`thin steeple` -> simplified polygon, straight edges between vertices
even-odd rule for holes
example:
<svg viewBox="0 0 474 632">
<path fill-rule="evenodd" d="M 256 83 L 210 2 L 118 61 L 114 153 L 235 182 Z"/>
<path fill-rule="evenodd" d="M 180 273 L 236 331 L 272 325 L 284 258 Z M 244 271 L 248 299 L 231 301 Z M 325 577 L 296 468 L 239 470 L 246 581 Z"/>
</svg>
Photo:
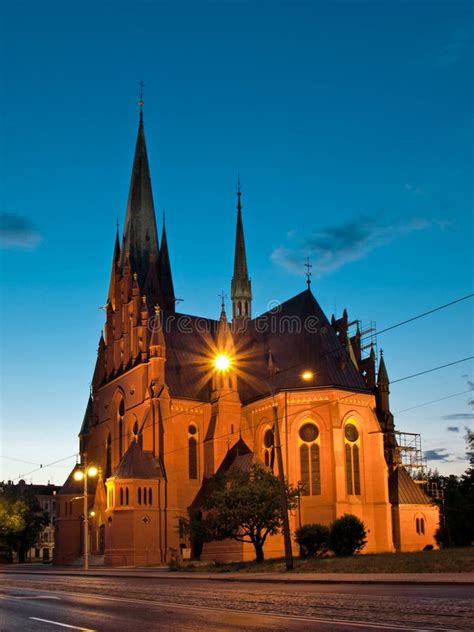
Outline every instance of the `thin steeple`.
<svg viewBox="0 0 474 632">
<path fill-rule="evenodd" d="M 384 360 L 383 351 L 381 350 L 380 354 L 380 358 L 378 374 L 377 381 L 377 401 L 378 407 L 381 411 L 388 412 L 390 411 L 389 398 L 390 391 L 389 390 L 389 379 Z"/>
<path fill-rule="evenodd" d="M 115 240 L 112 263 L 108 294 L 108 301 L 115 310 L 115 292 L 119 263 L 121 254 L 119 234 L 119 225 L 117 220 L 116 235 Z"/>
<path fill-rule="evenodd" d="M 129 192 L 121 252 L 120 267 L 124 266 L 126 253 L 129 253 L 131 270 L 138 274 L 138 281 L 141 289 L 147 291 L 144 285 L 150 281 L 150 266 L 155 269 L 151 277 L 156 277 L 159 252 L 157 232 L 149 167 L 146 146 L 142 110 L 143 102 L 141 93 L 139 105 L 140 110 L 138 131 Z M 154 299 L 159 297 L 149 297 Z"/>
<path fill-rule="evenodd" d="M 231 284 L 231 297 L 233 309 L 233 319 L 251 318 L 251 302 L 252 298 L 251 287 L 251 283 L 248 272 L 242 216 L 240 177 L 237 186 L 237 211 L 236 234 L 234 264 L 234 272 Z"/>
<path fill-rule="evenodd" d="M 164 309 L 171 312 L 175 312 L 176 300 L 174 290 L 167 239 L 164 212 L 163 214 L 163 220 L 160 250 L 158 262 L 158 278 L 163 299 L 163 305 Z"/>
</svg>

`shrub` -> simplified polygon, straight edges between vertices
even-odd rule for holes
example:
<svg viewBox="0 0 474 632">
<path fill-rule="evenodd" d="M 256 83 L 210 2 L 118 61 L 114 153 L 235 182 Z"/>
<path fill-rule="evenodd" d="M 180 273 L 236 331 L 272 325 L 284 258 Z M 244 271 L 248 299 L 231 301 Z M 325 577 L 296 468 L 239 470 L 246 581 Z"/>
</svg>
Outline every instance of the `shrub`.
<svg viewBox="0 0 474 632">
<path fill-rule="evenodd" d="M 334 552 L 336 556 L 349 556 L 361 550 L 366 545 L 366 531 L 363 522 L 355 516 L 350 514 L 345 514 L 341 517 L 336 519 L 332 524 L 330 528 L 329 544 L 329 548 Z"/>
<path fill-rule="evenodd" d="M 329 529 L 327 526 L 320 524 L 314 523 L 301 526 L 295 533 L 295 539 L 300 549 L 301 557 L 309 557 L 323 554 L 328 549 L 329 533 Z"/>
</svg>

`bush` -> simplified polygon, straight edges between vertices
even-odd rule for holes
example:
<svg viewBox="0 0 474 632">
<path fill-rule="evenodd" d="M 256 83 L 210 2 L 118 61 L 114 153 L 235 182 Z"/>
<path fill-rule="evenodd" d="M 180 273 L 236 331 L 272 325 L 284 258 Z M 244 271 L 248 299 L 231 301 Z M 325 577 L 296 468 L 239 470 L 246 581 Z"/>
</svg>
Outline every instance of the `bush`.
<svg viewBox="0 0 474 632">
<path fill-rule="evenodd" d="M 329 529 L 327 526 L 320 524 L 314 523 L 301 526 L 295 533 L 295 539 L 300 549 L 300 553 L 302 557 L 309 557 L 323 554 L 328 549 L 329 533 Z"/>
<path fill-rule="evenodd" d="M 361 550 L 366 545 L 366 531 L 363 522 L 355 516 L 350 514 L 345 514 L 341 517 L 336 519 L 332 524 L 330 528 L 329 544 L 329 548 L 334 552 L 336 556 L 349 556 Z"/>
</svg>

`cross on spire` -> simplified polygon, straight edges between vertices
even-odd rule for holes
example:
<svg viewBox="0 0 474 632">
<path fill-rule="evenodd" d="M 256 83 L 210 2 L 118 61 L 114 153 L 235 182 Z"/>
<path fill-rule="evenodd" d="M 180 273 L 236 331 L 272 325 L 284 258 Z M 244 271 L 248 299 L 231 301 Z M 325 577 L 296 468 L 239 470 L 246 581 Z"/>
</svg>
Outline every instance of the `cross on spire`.
<svg viewBox="0 0 474 632">
<path fill-rule="evenodd" d="M 225 309 L 225 300 L 227 297 L 227 296 L 223 290 L 218 295 L 221 300 L 221 308 L 223 312 Z"/>
<path fill-rule="evenodd" d="M 139 80 L 141 81 L 138 81 L 139 91 L 139 103 L 140 116 L 142 116 L 142 111 L 144 103 L 143 99 L 144 93 L 145 82 L 143 80 Z"/>
<path fill-rule="evenodd" d="M 306 269 L 305 275 L 306 277 L 306 282 L 309 290 L 311 283 L 311 277 L 312 275 L 311 271 L 312 265 L 310 262 L 310 260 L 308 256 L 304 265 Z"/>
</svg>

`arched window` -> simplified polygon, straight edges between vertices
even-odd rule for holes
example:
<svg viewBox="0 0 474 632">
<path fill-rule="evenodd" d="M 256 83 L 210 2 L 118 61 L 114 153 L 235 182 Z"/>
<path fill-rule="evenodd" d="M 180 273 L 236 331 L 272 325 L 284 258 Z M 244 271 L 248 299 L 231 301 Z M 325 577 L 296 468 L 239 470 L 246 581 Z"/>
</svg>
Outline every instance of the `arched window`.
<svg viewBox="0 0 474 632">
<path fill-rule="evenodd" d="M 145 486 L 143 489 L 143 504 L 147 505 L 147 489 Z"/>
<path fill-rule="evenodd" d="M 425 533 L 425 522 L 424 517 L 417 517 L 416 520 L 416 533 L 420 535 L 424 535 Z"/>
<path fill-rule="evenodd" d="M 142 505 L 141 504 L 142 502 L 142 498 L 141 487 L 139 487 L 137 492 L 138 504 Z"/>
<path fill-rule="evenodd" d="M 120 400 L 117 411 L 118 436 L 118 438 L 119 461 L 123 455 L 123 429 L 125 409 L 123 399 Z"/>
<path fill-rule="evenodd" d="M 197 441 L 197 427 L 193 424 L 188 425 L 188 473 L 189 479 L 193 480 L 198 479 L 198 464 Z"/>
<path fill-rule="evenodd" d="M 273 470 L 274 464 L 274 433 L 272 428 L 268 427 L 265 431 L 263 435 L 263 450 L 264 462 L 266 466 Z"/>
<path fill-rule="evenodd" d="M 120 504 L 122 507 L 123 503 L 123 488 L 120 488 Z"/>
<path fill-rule="evenodd" d="M 152 505 L 152 488 L 150 487 L 148 491 L 148 500 L 150 505 Z"/>
<path fill-rule="evenodd" d="M 112 462 L 112 454 L 111 456 L 112 448 L 112 443 L 111 434 L 109 433 L 107 437 L 106 444 L 106 458 L 105 477 L 106 479 L 110 477 L 111 476 Z"/>
<path fill-rule="evenodd" d="M 129 489 L 130 488 L 126 487 L 125 498 L 125 504 L 128 505 L 129 505 Z"/>
<path fill-rule="evenodd" d="M 302 487 L 302 495 L 321 495 L 320 443 L 320 436 L 318 426 L 311 421 L 305 421 L 301 426 L 299 430 L 298 436 L 300 459 L 300 471 Z"/>
<path fill-rule="evenodd" d="M 359 432 L 355 424 L 350 421 L 345 425 L 344 432 L 345 451 L 346 473 L 346 483 L 348 495 L 361 495 L 360 472 L 360 462 L 359 455 L 360 437 Z"/>
</svg>

